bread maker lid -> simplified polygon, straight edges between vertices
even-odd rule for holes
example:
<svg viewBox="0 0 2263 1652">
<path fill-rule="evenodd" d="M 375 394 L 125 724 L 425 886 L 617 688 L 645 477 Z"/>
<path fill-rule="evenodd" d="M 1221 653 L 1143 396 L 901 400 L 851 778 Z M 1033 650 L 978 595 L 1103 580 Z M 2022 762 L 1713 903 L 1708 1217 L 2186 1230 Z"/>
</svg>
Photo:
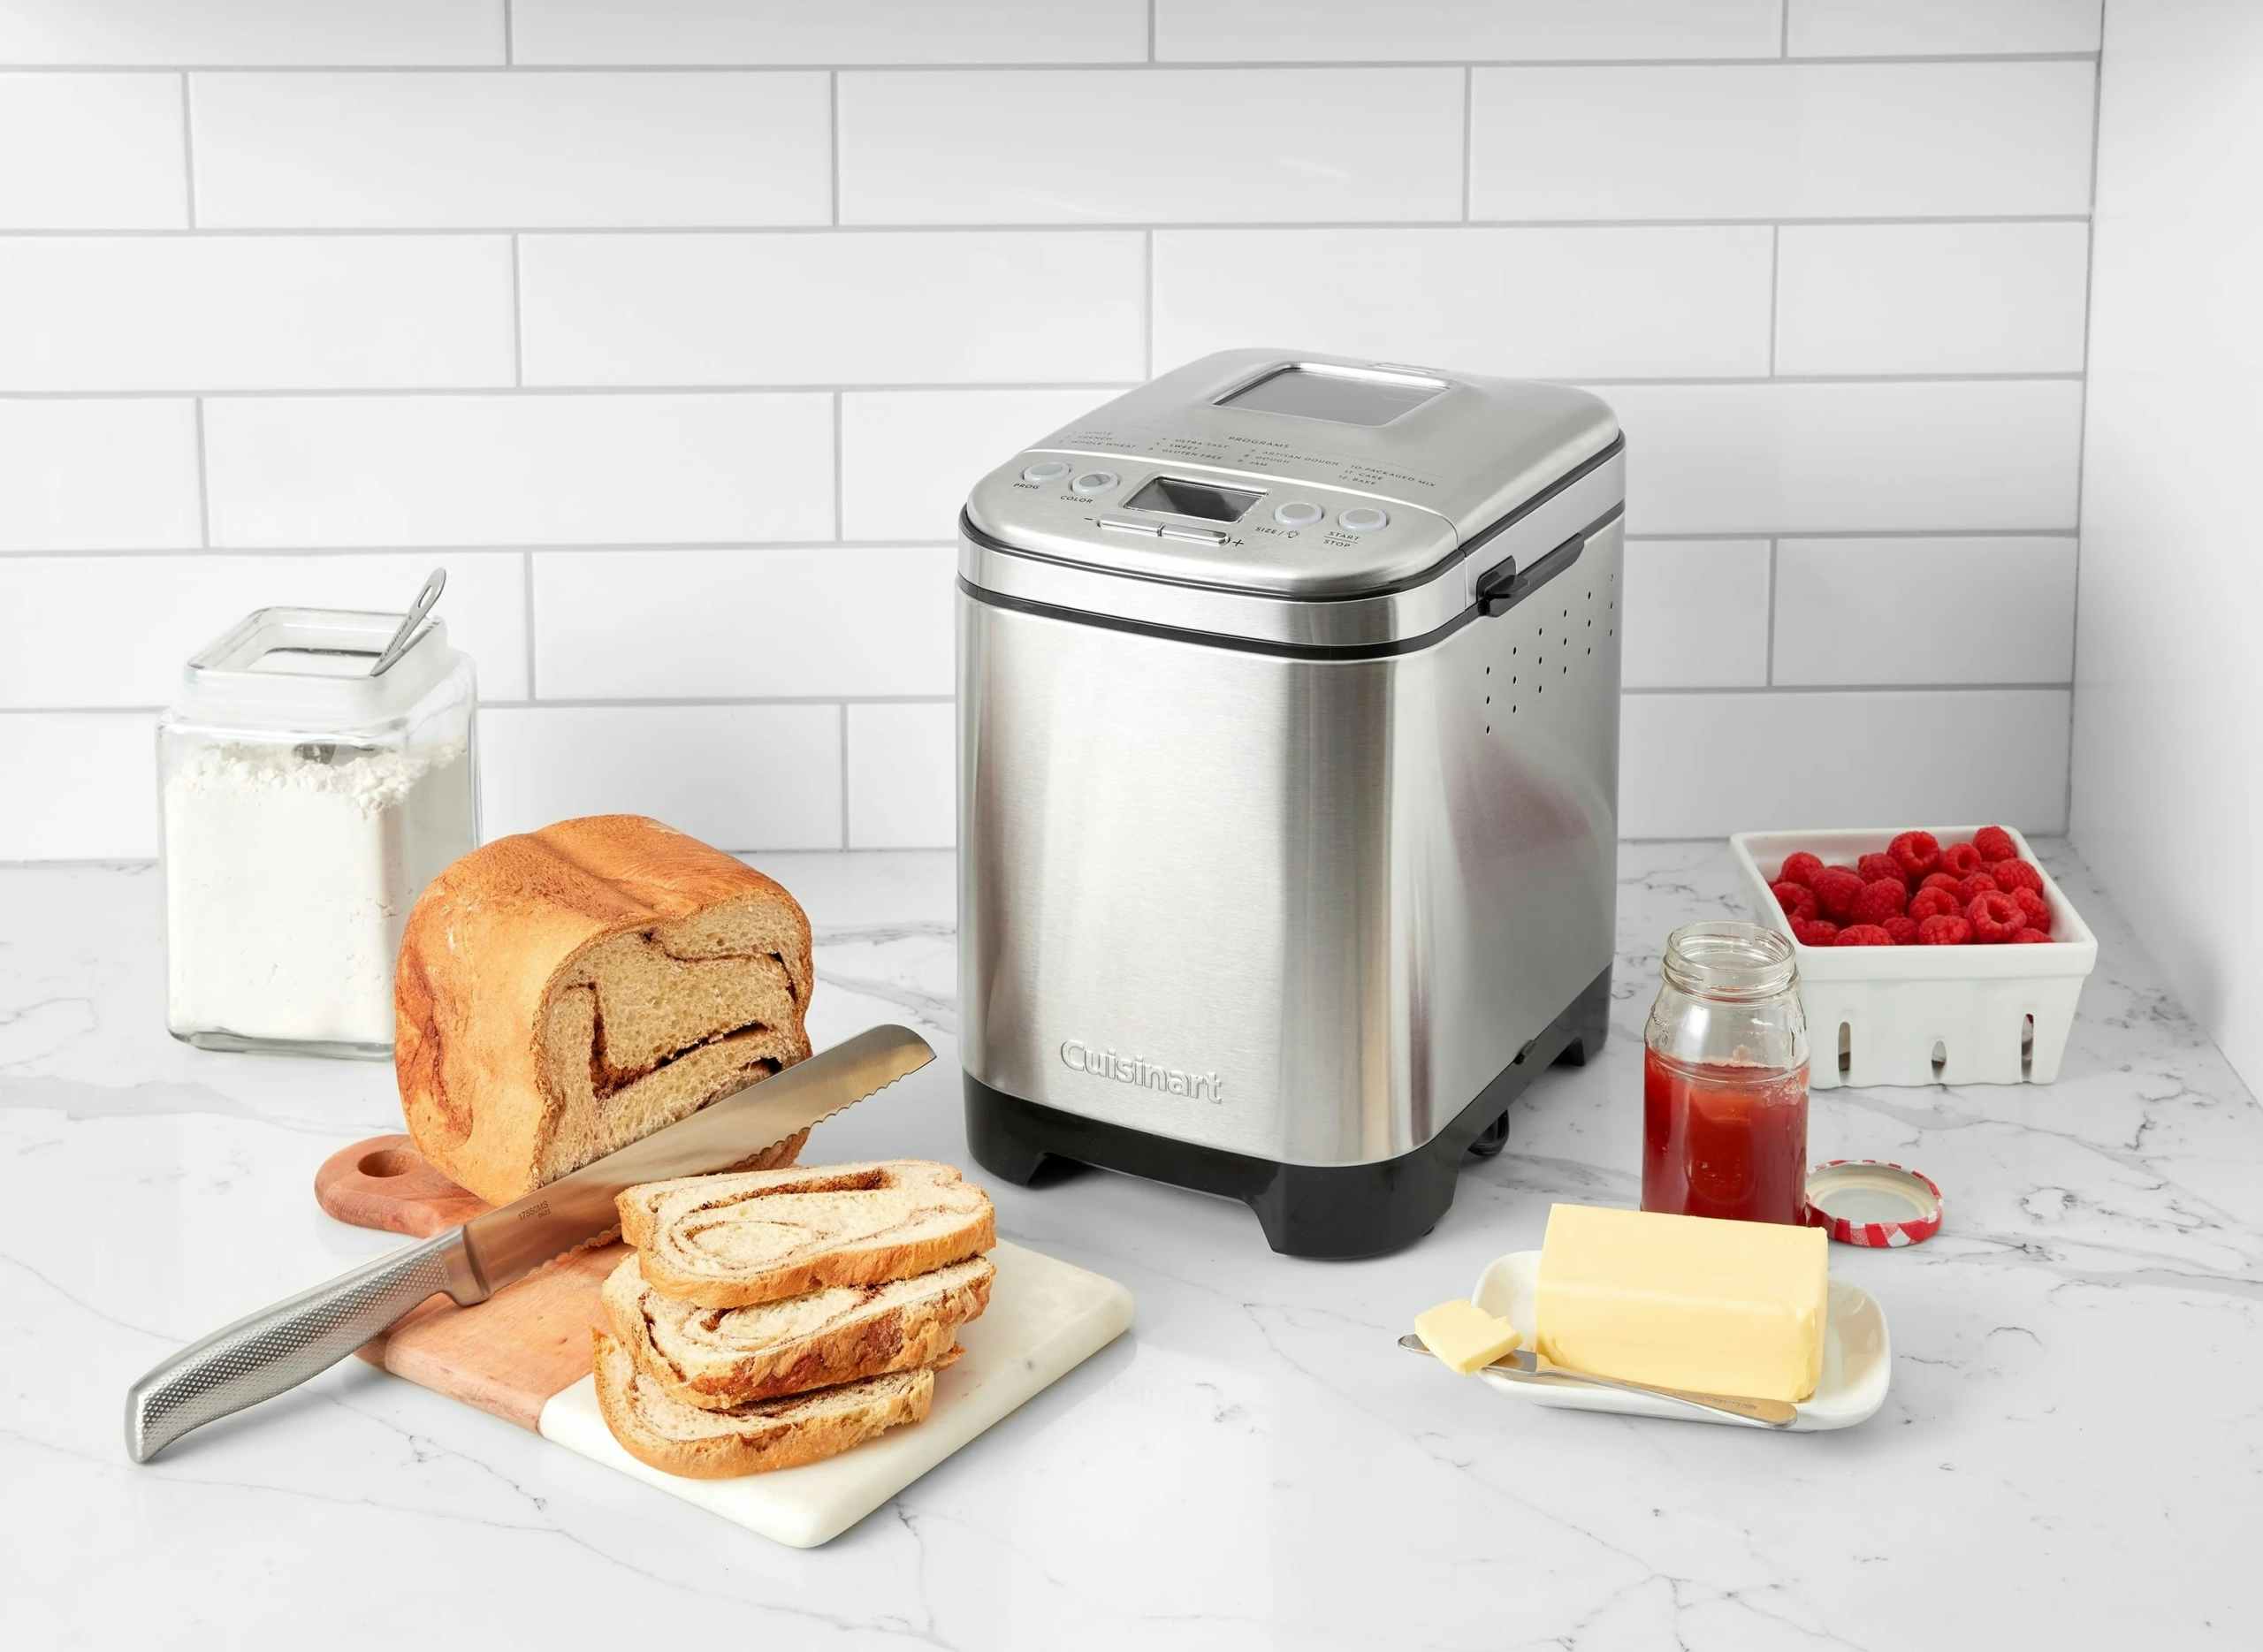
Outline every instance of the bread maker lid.
<svg viewBox="0 0 2263 1652">
<path fill-rule="evenodd" d="M 1290 351 L 1244 348 L 1205 356 L 1093 409 L 1000 466 L 973 488 L 962 519 L 961 575 L 970 595 L 1231 638 L 1326 647 L 1397 643 L 1437 628 L 1471 608 L 1477 578 L 1512 556 L 1520 567 L 1613 518 L 1623 500 L 1623 438 L 1609 407 L 1578 389 Z"/>
</svg>

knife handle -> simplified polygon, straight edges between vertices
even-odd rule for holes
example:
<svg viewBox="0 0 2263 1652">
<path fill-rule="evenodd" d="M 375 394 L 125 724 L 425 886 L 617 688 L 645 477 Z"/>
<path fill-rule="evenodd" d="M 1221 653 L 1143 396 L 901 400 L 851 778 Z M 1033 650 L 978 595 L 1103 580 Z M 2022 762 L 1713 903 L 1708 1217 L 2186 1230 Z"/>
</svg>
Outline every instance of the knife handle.
<svg viewBox="0 0 2263 1652">
<path fill-rule="evenodd" d="M 132 1460 L 142 1464 L 192 1429 L 289 1390 L 336 1363 L 435 1294 L 446 1293 L 467 1306 L 487 1294 L 470 1264 L 461 1228 L 391 1252 L 225 1327 L 159 1363 L 128 1389 L 125 1440 Z"/>
</svg>

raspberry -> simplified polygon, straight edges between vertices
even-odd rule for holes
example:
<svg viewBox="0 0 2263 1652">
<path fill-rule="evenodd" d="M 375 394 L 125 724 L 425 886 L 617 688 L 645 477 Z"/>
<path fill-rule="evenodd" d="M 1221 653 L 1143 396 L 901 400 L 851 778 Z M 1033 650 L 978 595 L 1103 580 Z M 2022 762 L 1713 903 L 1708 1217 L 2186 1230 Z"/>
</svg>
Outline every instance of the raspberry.
<svg viewBox="0 0 2263 1652">
<path fill-rule="evenodd" d="M 1803 945 L 1812 947 L 1825 947 L 1832 945 L 1839 932 L 1838 925 L 1827 920 L 1793 919 L 1792 926 L 1796 941 Z"/>
<path fill-rule="evenodd" d="M 1885 929 L 1895 945 L 1903 946 L 1913 944 L 1916 938 L 1919 923 L 1915 918 L 1903 915 L 1886 918 L 1880 926 Z"/>
<path fill-rule="evenodd" d="M 1815 874 L 1825 869 L 1819 857 L 1810 853 L 1801 851 L 1788 856 L 1783 863 L 1778 880 L 1811 887 Z"/>
<path fill-rule="evenodd" d="M 1993 863 L 1987 870 L 2000 889 L 2008 893 L 2023 887 L 2040 895 L 2044 887 L 2040 872 L 2032 864 L 2018 859 L 2008 859 Z"/>
<path fill-rule="evenodd" d="M 2052 915 L 2048 903 L 2041 895 L 2031 889 L 2021 887 L 2009 891 L 2011 897 L 2019 909 L 2025 926 L 2038 932 L 2047 938 L 2052 929 Z"/>
<path fill-rule="evenodd" d="M 1898 876 L 1893 879 L 1880 879 L 1866 884 L 1857 896 L 1850 914 L 1861 925 L 1880 925 L 1887 917 L 1903 915 L 1909 900 L 1906 887 Z"/>
<path fill-rule="evenodd" d="M 1958 945 L 1966 943 L 1970 938 L 1970 925 L 1964 917 L 1950 915 L 1939 915 L 1924 918 L 1918 925 L 1918 942 L 1924 945 Z"/>
<path fill-rule="evenodd" d="M 1787 917 L 1795 919 L 1814 917 L 1818 910 L 1813 889 L 1802 884 L 1785 880 L 1771 885 L 1772 891 Z"/>
<path fill-rule="evenodd" d="M 1852 863 L 1837 863 L 1826 869 L 1843 871 L 1859 876 L 1861 875 L 1859 866 Z"/>
<path fill-rule="evenodd" d="M 1882 926 L 1867 924 L 1858 924 L 1841 929 L 1838 933 L 1832 945 L 1840 947 L 1891 946 L 1894 944 L 1892 934 Z"/>
<path fill-rule="evenodd" d="M 1941 869 L 1954 877 L 1962 879 L 1982 869 L 1987 859 L 1972 842 L 1959 842 L 1947 847 L 1942 850 Z"/>
<path fill-rule="evenodd" d="M 1954 896 L 1959 887 L 1960 880 L 1957 877 L 1938 872 L 1925 876 L 1920 886 L 1920 889 L 1939 888 Z"/>
<path fill-rule="evenodd" d="M 1991 862 L 2018 857 L 2018 848 L 2009 834 L 1999 826 L 1988 826 L 1981 828 L 1973 834 L 1972 844 L 1985 860 Z"/>
<path fill-rule="evenodd" d="M 2049 944 L 2053 938 L 2046 932 L 2032 928 L 2022 928 L 2010 938 L 2014 944 Z"/>
<path fill-rule="evenodd" d="M 1909 878 L 1921 878 L 1936 871 L 1940 864 L 1941 848 L 1933 835 L 1922 830 L 1901 833 L 1890 841 L 1887 851 Z"/>
<path fill-rule="evenodd" d="M 1851 870 L 1831 867 L 1817 874 L 1811 887 L 1822 913 L 1832 919 L 1843 920 L 1849 917 L 1855 902 L 1864 887 L 1860 876 Z"/>
<path fill-rule="evenodd" d="M 1908 876 L 1899 862 L 1889 855 L 1882 853 L 1871 853 L 1860 856 L 1857 863 L 1857 871 L 1866 883 L 1882 880 L 1892 880 L 1907 887 Z"/>
<path fill-rule="evenodd" d="M 1999 887 L 1989 873 L 1983 872 L 1971 874 L 1962 879 L 1957 887 L 1957 894 L 1961 902 L 1967 906 L 1981 895 L 1998 892 Z"/>
<path fill-rule="evenodd" d="M 2025 918 L 2013 897 L 1994 891 L 1977 895 L 1968 907 L 1965 914 L 1975 940 L 1983 944 L 1994 944 L 2009 940 L 2020 928 L 2027 926 Z"/>
<path fill-rule="evenodd" d="M 1907 916 L 1920 922 L 1937 916 L 1961 916 L 1964 903 L 1959 901 L 1954 889 L 1929 884 L 1910 899 L 1907 910 Z"/>
</svg>

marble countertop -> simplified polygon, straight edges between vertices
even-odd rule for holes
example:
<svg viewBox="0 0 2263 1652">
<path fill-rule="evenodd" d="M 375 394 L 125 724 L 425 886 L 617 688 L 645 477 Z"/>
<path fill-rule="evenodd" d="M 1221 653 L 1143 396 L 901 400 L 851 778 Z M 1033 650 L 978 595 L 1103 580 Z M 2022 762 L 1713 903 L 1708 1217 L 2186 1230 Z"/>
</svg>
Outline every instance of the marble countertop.
<svg viewBox="0 0 2263 1652">
<path fill-rule="evenodd" d="M 1635 1201 L 1642 1024 L 1669 927 L 1737 907 L 1726 849 L 1708 842 L 1624 849 L 1613 1038 L 1600 1062 L 1545 1077 L 1519 1106 L 1508 1152 L 1465 1173 L 1455 1207 L 1426 1242 L 1388 1260 L 1326 1266 L 1272 1256 L 1242 1207 L 1098 1173 L 1037 1191 L 995 1187 L 1001 1235 L 1116 1277 L 1138 1295 L 1135 1330 L 828 1548 L 778 1548 L 501 1422 L 350 1361 L 285 1399 L 193 1435 L 148 1468 L 129 1465 L 119 1441 L 123 1389 L 164 1351 L 392 1243 L 330 1222 L 310 1201 L 312 1170 L 333 1148 L 399 1123 L 387 1067 L 193 1052 L 164 1033 L 156 876 L 146 866 L 0 870 L 0 1619 L 8 1645 L 665 1645 L 670 1633 L 764 1647 L 1772 1648 L 2263 1645 L 2263 1595 L 2250 1577 L 2263 1520 L 2263 1115 L 2063 845 L 2045 856 L 2099 935 L 2101 957 L 2055 1086 L 1818 1092 L 1810 1128 L 1817 1156 L 1880 1156 L 1924 1168 L 1947 1190 L 1946 1230 L 1914 1252 L 1833 1251 L 1833 1268 L 1885 1304 L 1896 1351 L 1884 1411 L 1852 1432 L 1799 1436 L 1539 1409 L 1413 1360 L 1391 1344 L 1418 1309 L 1467 1288 L 1495 1253 L 1537 1245 L 1551 1200 Z M 770 856 L 818 924 L 817 1042 L 889 1018 L 918 1025 L 943 1059 L 821 1132 L 821 1157 L 964 1156 L 955 1065 L 950 862 L 942 855 Z"/>
</svg>

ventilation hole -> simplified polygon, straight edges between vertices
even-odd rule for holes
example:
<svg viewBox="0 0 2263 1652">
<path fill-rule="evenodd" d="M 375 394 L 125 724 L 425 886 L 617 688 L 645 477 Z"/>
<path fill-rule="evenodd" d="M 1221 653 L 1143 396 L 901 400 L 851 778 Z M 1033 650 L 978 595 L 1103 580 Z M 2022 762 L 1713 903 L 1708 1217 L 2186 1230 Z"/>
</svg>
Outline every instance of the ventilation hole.
<svg viewBox="0 0 2263 1652">
<path fill-rule="evenodd" d="M 1484 703 L 1489 705 L 1492 703 L 1491 697 L 1489 695 L 1485 697 Z"/>
<path fill-rule="evenodd" d="M 1586 648 L 1585 651 L 1588 656 L 1591 656 L 1593 651 L 1591 645 Z"/>
<path fill-rule="evenodd" d="M 1490 735 L 1491 731 L 1491 726 L 1489 724 L 1485 726 L 1485 734 Z"/>
<path fill-rule="evenodd" d="M 1934 1077 L 1939 1079 L 1945 1070 L 1947 1060 L 1947 1054 L 1944 1040 L 1937 1039 L 1932 1047 L 1931 1056 L 1931 1064 Z"/>
<path fill-rule="evenodd" d="M 2023 1017 L 2022 1039 L 2021 1070 L 2023 1081 L 2031 1080 L 2033 1072 L 2035 1030 L 2035 1018 L 2031 1013 Z"/>
<path fill-rule="evenodd" d="M 1838 1040 L 1838 1065 L 1840 1073 L 1844 1076 L 1851 1072 L 1851 1023 L 1841 1023 L 1839 1029 Z"/>
<path fill-rule="evenodd" d="M 1561 674 L 1568 674 L 1568 665 L 1559 668 Z"/>
<path fill-rule="evenodd" d="M 1489 664 L 1485 668 L 1485 674 L 1490 677 L 1492 674 L 1493 667 Z"/>
</svg>

